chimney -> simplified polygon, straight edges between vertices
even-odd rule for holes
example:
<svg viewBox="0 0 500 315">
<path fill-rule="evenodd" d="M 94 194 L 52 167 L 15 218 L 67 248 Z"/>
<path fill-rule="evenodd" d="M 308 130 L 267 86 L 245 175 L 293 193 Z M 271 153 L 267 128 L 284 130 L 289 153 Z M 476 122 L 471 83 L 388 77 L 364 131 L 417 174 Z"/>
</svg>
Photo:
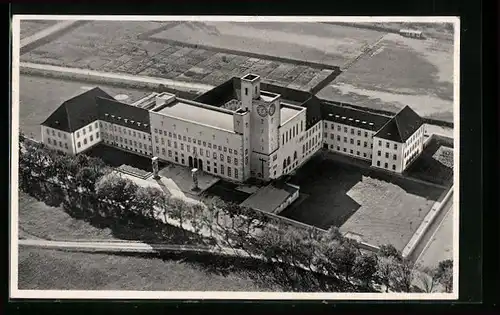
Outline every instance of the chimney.
<svg viewBox="0 0 500 315">
<path fill-rule="evenodd" d="M 252 100 L 260 99 L 260 84 L 261 80 L 260 76 L 253 74 L 248 74 L 241 78 L 241 95 L 242 107 L 246 110 L 251 110 L 252 104 Z"/>
<path fill-rule="evenodd" d="M 161 106 L 169 103 L 176 99 L 174 94 L 166 93 L 165 92 L 163 93 L 157 94 L 155 98 L 156 103 L 156 107 L 159 106 Z"/>
</svg>

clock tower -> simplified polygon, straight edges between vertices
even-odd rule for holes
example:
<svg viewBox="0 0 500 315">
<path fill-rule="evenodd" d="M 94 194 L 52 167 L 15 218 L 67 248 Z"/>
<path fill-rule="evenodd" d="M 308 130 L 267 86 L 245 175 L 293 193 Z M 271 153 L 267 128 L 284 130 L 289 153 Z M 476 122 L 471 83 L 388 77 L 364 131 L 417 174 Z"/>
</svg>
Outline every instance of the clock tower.
<svg viewBox="0 0 500 315">
<path fill-rule="evenodd" d="M 269 179 L 271 156 L 279 147 L 279 138 L 278 131 L 280 123 L 280 95 L 278 94 L 260 90 L 260 77 L 253 74 L 248 74 L 241 79 L 241 93 L 242 109 L 249 111 L 251 113 L 250 117 L 250 130 L 252 157 L 252 163 L 251 168 L 256 177 L 264 180 Z"/>
</svg>

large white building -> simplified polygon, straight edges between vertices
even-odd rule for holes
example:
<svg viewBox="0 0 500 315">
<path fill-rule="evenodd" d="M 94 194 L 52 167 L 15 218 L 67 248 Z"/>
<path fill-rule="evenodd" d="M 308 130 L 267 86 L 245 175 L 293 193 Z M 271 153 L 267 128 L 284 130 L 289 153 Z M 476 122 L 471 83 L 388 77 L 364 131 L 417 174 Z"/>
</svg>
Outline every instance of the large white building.
<svg viewBox="0 0 500 315">
<path fill-rule="evenodd" d="M 193 100 L 182 99 L 168 93 L 155 93 L 130 105 L 115 100 L 99 88 L 88 91 L 64 103 L 41 124 L 43 142 L 53 148 L 72 154 L 77 154 L 99 143 L 115 147 L 140 155 L 151 157 L 155 156 L 164 161 L 195 168 L 228 180 L 241 182 L 253 177 L 266 181 L 276 179 L 297 169 L 315 153 L 322 148 L 369 161 L 372 166 L 399 173 L 403 172 L 422 150 L 424 135 L 424 122 L 408 105 L 392 117 L 355 109 L 351 107 L 322 100 L 308 93 L 261 82 L 259 75 L 249 74 L 241 78 L 234 78 Z"/>
</svg>

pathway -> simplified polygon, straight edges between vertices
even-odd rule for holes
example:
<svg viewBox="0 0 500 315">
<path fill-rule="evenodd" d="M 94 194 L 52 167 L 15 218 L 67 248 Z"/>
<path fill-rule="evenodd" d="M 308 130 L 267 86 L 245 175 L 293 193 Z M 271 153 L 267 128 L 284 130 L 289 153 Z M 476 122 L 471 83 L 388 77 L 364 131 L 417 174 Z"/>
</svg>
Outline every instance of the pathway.
<svg viewBox="0 0 500 315">
<path fill-rule="evenodd" d="M 59 77 L 66 77 L 70 79 L 92 80 L 99 82 L 130 84 L 141 86 L 148 85 L 152 88 L 162 84 L 169 88 L 186 91 L 206 92 L 214 87 L 210 85 L 176 80 L 142 76 L 131 75 L 120 73 L 112 73 L 93 70 L 65 67 L 44 64 L 40 64 L 25 62 L 20 62 L 21 73 L 33 74 L 34 73 L 46 74 L 48 73 L 53 74 Z"/>
</svg>

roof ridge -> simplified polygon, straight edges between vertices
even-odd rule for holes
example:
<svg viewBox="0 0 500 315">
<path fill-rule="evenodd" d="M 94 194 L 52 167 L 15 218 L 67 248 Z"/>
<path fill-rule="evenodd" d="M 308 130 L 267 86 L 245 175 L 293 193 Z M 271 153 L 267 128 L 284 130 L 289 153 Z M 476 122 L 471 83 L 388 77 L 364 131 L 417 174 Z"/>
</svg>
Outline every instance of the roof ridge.
<svg viewBox="0 0 500 315">
<path fill-rule="evenodd" d="M 68 130 L 71 132 L 69 133 L 73 132 L 70 130 L 72 130 L 71 125 L 71 119 L 69 119 L 68 107 L 66 102 L 63 103 L 63 104 L 66 115 L 65 118 L 67 119 L 68 123 Z"/>
</svg>

